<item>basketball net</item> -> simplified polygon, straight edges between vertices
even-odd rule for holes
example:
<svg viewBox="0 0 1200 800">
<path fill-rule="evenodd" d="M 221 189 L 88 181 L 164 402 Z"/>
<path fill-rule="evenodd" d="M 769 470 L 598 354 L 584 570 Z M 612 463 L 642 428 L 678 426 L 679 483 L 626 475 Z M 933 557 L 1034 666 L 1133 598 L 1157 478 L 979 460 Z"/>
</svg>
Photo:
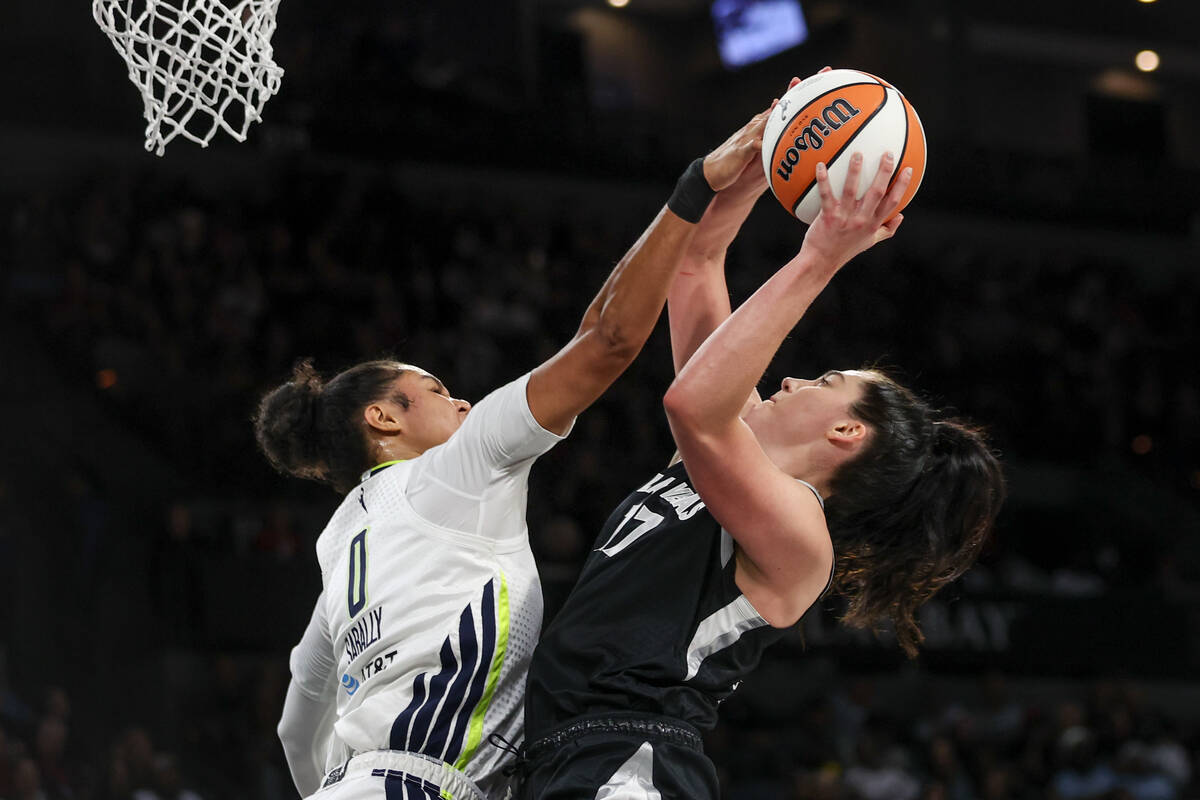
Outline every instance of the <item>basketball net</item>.
<svg viewBox="0 0 1200 800">
<path fill-rule="evenodd" d="M 93 0 L 93 16 L 127 64 L 129 77 L 142 94 L 146 122 L 145 148 L 162 157 L 166 145 L 179 135 L 205 147 L 221 128 L 238 141 L 244 141 L 250 124 L 260 120 L 265 102 L 278 91 L 283 71 L 274 61 L 270 40 L 275 30 L 279 0 Z"/>
</svg>

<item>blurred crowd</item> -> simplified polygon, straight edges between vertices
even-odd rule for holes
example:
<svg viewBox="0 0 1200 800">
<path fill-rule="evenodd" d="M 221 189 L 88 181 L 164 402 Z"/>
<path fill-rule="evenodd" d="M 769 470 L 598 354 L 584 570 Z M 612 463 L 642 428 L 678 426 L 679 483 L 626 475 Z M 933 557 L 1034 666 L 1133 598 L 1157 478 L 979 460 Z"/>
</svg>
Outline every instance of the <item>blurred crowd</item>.
<svg viewBox="0 0 1200 800">
<path fill-rule="evenodd" d="M 17 694 L 0 679 L 0 798 L 7 800 L 196 800 L 203 798 L 290 798 L 296 796 L 274 731 L 287 678 L 286 667 L 266 659 L 245 659 L 222 655 L 207 657 L 198 666 L 203 676 L 167 702 L 172 712 L 167 726 L 162 720 L 116 724 L 89 719 L 77 720 L 72 698 L 64 688 L 52 685 L 40 697 Z"/>
<path fill-rule="evenodd" d="M 797 709 L 781 701 L 780 686 L 762 680 L 754 688 L 755 696 L 723 708 L 724 721 L 709 741 L 709 751 L 723 768 L 724 796 L 730 800 L 773 798 L 801 800 L 1020 800 L 1038 798 L 1057 800 L 1165 800 L 1197 796 L 1193 767 L 1199 742 L 1194 718 L 1186 721 L 1147 701 L 1139 689 L 1127 683 L 1100 680 L 1074 695 L 1048 700 L 1018 701 L 1001 674 L 986 675 L 973 691 L 953 698 L 921 695 L 919 700 L 888 704 L 876 696 L 876 686 L 870 679 L 855 679 L 811 689 Z"/>
<path fill-rule="evenodd" d="M 1142 686 L 1104 679 L 1063 692 L 1026 683 L 1018 694 L 999 673 L 990 673 L 975 684 L 950 693 L 931 680 L 911 698 L 885 697 L 876 682 L 866 677 L 810 680 L 800 687 L 786 685 L 795 677 L 790 667 L 770 662 L 724 707 L 720 725 L 706 736 L 706 749 L 718 766 L 723 798 L 744 800 L 1184 800 L 1200 793 L 1194 767 L 1200 752 L 1200 709 L 1149 701 Z M 187 695 L 169 725 L 131 724 L 97 739 L 79 734 L 73 722 L 71 697 L 60 687 L 52 687 L 34 704 L 6 689 L 0 707 L 0 798 L 7 800 L 208 800 L 251 798 L 282 800 L 296 796 L 274 735 L 285 673 L 268 661 L 218 656 L 205 659 L 206 679 Z"/>
</svg>

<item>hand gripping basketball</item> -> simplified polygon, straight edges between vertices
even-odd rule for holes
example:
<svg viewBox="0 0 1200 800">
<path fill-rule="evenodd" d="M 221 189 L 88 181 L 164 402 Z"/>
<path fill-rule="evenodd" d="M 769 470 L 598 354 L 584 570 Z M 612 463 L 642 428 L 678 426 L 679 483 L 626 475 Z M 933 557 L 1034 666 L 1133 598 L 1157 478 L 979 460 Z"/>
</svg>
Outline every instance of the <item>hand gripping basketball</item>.
<svg viewBox="0 0 1200 800">
<path fill-rule="evenodd" d="M 816 165 L 816 176 L 821 203 L 820 211 L 806 234 L 802 250 L 817 258 L 819 262 L 836 270 L 860 253 L 877 243 L 893 236 L 903 220 L 903 215 L 896 213 L 913 177 L 913 168 L 905 168 L 888 192 L 888 184 L 895 167 L 895 156 L 889 152 L 884 155 L 869 187 L 861 199 L 857 199 L 858 187 L 864 159 L 859 152 L 852 155 L 841 197 L 834 194 L 825 164 L 821 162 Z"/>
<path fill-rule="evenodd" d="M 740 173 L 726 186 L 722 189 L 723 195 L 731 201 L 752 202 L 768 188 L 766 176 L 755 158 L 750 158 L 743 167 Z M 762 118 L 761 126 L 756 129 L 756 150 L 761 151 L 763 133 L 765 129 L 766 121 L 778 102 L 777 97 L 766 110 L 752 119 L 745 127 L 750 127 L 757 119 Z M 798 77 L 792 77 L 788 89 L 792 88 L 802 80 Z M 747 128 L 743 128 L 733 135 L 731 142 Z M 820 72 L 830 71 L 831 67 L 826 66 Z M 722 147 L 729 145 L 728 140 Z M 716 155 L 716 150 L 709 157 Z M 706 178 L 708 177 L 706 164 Z"/>
<path fill-rule="evenodd" d="M 746 166 L 760 156 L 763 133 L 768 118 L 774 106 L 774 101 L 771 106 L 753 117 L 741 128 L 705 157 L 703 164 L 704 175 L 710 187 L 715 191 L 720 191 L 732 185 L 742 173 Z"/>
</svg>

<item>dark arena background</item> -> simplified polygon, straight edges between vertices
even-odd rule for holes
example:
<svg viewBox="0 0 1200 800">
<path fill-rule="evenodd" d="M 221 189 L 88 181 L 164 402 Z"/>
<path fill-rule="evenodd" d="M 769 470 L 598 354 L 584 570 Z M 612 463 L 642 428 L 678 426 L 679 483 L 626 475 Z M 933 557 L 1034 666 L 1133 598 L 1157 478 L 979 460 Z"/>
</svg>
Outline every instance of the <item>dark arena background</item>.
<svg viewBox="0 0 1200 800">
<path fill-rule="evenodd" d="M 1045 2 L 802 0 L 807 41 L 741 67 L 722 63 L 711 4 L 703 0 L 602 0 L 282 1 L 274 43 L 283 86 L 242 145 L 221 134 L 207 150 L 178 138 L 161 159 L 142 150 L 141 99 L 84 1 L 8 0 L 0 27 L 0 309 L 0 799 L 294 798 L 275 728 L 288 678 L 287 660 L 321 587 L 312 544 L 338 498 L 332 491 L 275 475 L 256 451 L 249 419 L 257 399 L 306 354 L 325 372 L 386 352 L 429 368 L 469 400 L 529 369 L 567 340 L 603 277 L 664 201 L 677 174 L 800 76 L 829 64 L 868 70 L 899 86 L 923 116 L 930 166 L 898 237 L 853 262 L 816 303 L 763 380 L 879 361 L 940 402 L 987 425 L 1004 459 L 1011 495 L 981 563 L 923 609 L 924 652 L 910 663 L 889 638 L 838 628 L 836 603 L 814 610 L 722 708 L 722 724 L 706 739 L 728 799 L 970 800 L 1200 797 L 1200 57 L 1200 6 L 1194 0 Z M 637 479 L 662 467 L 673 451 L 660 400 L 672 376 L 665 326 L 660 326 L 634 366 L 533 471 L 529 522 L 551 616 L 566 595 L 601 521 Z M 735 303 L 798 250 L 805 230 L 768 197 L 760 202 L 728 259 Z"/>
</svg>

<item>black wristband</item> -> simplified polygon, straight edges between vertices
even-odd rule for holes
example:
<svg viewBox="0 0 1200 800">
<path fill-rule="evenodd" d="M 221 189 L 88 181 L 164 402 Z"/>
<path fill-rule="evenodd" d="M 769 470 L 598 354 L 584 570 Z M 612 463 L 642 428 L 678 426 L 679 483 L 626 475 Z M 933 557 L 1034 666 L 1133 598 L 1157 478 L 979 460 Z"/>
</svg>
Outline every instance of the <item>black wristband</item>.
<svg viewBox="0 0 1200 800">
<path fill-rule="evenodd" d="M 703 172 L 703 156 L 692 162 L 678 180 L 674 190 L 667 203 L 668 208 L 683 220 L 694 224 L 699 222 L 716 193 L 710 186 Z"/>
</svg>

